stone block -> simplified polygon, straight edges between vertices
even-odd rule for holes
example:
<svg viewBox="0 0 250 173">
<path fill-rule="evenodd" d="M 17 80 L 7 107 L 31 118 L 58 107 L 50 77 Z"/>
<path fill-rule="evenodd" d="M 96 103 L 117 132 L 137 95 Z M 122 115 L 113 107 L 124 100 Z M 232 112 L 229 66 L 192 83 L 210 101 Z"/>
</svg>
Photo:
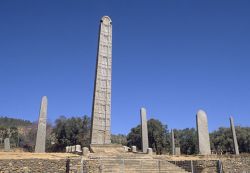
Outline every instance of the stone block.
<svg viewBox="0 0 250 173">
<path fill-rule="evenodd" d="M 69 146 L 66 146 L 66 153 L 69 153 Z"/>
<path fill-rule="evenodd" d="M 89 149 L 90 148 L 84 147 L 82 149 L 83 156 L 88 156 L 90 152 Z"/>
<path fill-rule="evenodd" d="M 152 155 L 153 153 L 153 152 L 152 148 L 148 148 L 147 150 L 147 154 Z"/>
<path fill-rule="evenodd" d="M 75 153 L 76 151 L 76 146 L 74 146 L 76 145 L 72 146 L 72 151 L 70 152 Z"/>
<path fill-rule="evenodd" d="M 76 145 L 76 152 L 78 153 L 82 153 L 81 146 L 82 145 Z"/>
<path fill-rule="evenodd" d="M 137 152 L 137 150 L 136 146 L 132 146 L 132 152 L 135 153 Z"/>
<path fill-rule="evenodd" d="M 128 152 L 129 151 L 129 147 L 125 146 L 123 146 L 125 152 Z"/>
</svg>

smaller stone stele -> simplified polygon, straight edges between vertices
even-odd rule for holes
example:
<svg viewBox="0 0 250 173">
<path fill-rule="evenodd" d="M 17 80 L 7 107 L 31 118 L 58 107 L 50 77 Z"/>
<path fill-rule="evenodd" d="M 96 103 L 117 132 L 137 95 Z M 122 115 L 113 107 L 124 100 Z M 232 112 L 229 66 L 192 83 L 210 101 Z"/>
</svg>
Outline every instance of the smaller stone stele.
<svg viewBox="0 0 250 173">
<path fill-rule="evenodd" d="M 132 146 L 132 151 L 133 153 L 137 153 L 137 149 L 136 146 Z"/>
<path fill-rule="evenodd" d="M 82 153 L 81 146 L 82 145 L 76 145 L 76 152 L 78 153 Z"/>
<path fill-rule="evenodd" d="M 152 148 L 148 148 L 147 150 L 147 154 L 152 155 L 153 153 L 153 152 Z"/>
<path fill-rule="evenodd" d="M 68 152 L 71 153 L 72 151 L 72 146 L 68 146 Z"/>
<path fill-rule="evenodd" d="M 180 147 L 175 147 L 175 155 L 179 156 L 180 154 L 181 156 L 181 152 Z"/>
<path fill-rule="evenodd" d="M 125 146 L 123 146 L 125 152 L 128 152 L 129 151 L 129 147 Z"/>
<path fill-rule="evenodd" d="M 76 151 L 76 146 L 74 146 L 76 145 L 72 146 L 72 151 L 70 152 L 75 153 Z"/>
<path fill-rule="evenodd" d="M 10 152 L 10 142 L 9 138 L 5 138 L 4 141 L 4 151 L 8 152 L 9 150 Z"/>
<path fill-rule="evenodd" d="M 69 146 L 66 146 L 66 153 L 69 153 Z"/>
<path fill-rule="evenodd" d="M 83 147 L 82 150 L 83 156 L 88 156 L 90 152 L 88 147 Z"/>
</svg>

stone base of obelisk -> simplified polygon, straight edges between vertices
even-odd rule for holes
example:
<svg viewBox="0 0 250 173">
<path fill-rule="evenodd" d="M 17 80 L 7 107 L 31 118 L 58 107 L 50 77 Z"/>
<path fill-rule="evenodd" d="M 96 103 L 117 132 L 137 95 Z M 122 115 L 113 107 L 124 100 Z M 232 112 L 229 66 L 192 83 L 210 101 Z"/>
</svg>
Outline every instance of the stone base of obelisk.
<svg viewBox="0 0 250 173">
<path fill-rule="evenodd" d="M 90 147 L 90 152 L 95 153 L 118 153 L 125 152 L 123 146 L 120 144 L 91 144 Z"/>
</svg>

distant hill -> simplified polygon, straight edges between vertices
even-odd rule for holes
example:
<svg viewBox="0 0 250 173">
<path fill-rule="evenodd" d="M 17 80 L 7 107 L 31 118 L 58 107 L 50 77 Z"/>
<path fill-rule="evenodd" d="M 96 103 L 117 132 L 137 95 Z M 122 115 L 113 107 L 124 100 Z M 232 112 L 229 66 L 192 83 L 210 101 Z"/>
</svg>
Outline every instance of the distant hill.
<svg viewBox="0 0 250 173">
<path fill-rule="evenodd" d="M 28 126 L 32 124 L 30 121 L 26 120 L 11 118 L 9 118 L 5 116 L 0 116 L 0 127 L 21 127 Z"/>
</svg>

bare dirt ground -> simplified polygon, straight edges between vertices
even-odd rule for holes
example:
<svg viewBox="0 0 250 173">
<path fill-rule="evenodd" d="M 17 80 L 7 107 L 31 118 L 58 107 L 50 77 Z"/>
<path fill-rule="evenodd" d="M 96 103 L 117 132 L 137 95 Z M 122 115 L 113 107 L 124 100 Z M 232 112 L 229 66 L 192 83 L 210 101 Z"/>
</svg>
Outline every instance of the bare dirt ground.
<svg viewBox="0 0 250 173">
<path fill-rule="evenodd" d="M 183 155 L 179 156 L 163 155 L 150 155 L 139 153 L 133 154 L 135 153 L 128 153 L 118 152 L 120 153 L 114 152 L 110 152 L 112 153 L 92 153 L 91 152 L 90 157 L 103 157 L 126 158 L 139 158 L 148 158 L 163 159 L 175 161 L 192 160 L 215 160 L 227 158 L 232 158 L 237 157 L 239 156 L 231 155 L 211 155 L 207 156 L 197 155 Z M 9 152 L 5 152 L 0 150 L 0 160 L 5 159 L 64 159 L 69 158 L 67 157 L 74 158 L 79 157 L 79 155 L 68 153 L 37 153 L 25 152 L 20 150 L 16 150 Z M 250 157 L 250 154 L 241 154 L 241 157 Z"/>
<path fill-rule="evenodd" d="M 68 153 L 38 153 L 22 152 L 0 152 L 0 160 L 3 159 L 66 159 L 68 157 L 79 157 L 79 155 L 72 154 Z"/>
</svg>

